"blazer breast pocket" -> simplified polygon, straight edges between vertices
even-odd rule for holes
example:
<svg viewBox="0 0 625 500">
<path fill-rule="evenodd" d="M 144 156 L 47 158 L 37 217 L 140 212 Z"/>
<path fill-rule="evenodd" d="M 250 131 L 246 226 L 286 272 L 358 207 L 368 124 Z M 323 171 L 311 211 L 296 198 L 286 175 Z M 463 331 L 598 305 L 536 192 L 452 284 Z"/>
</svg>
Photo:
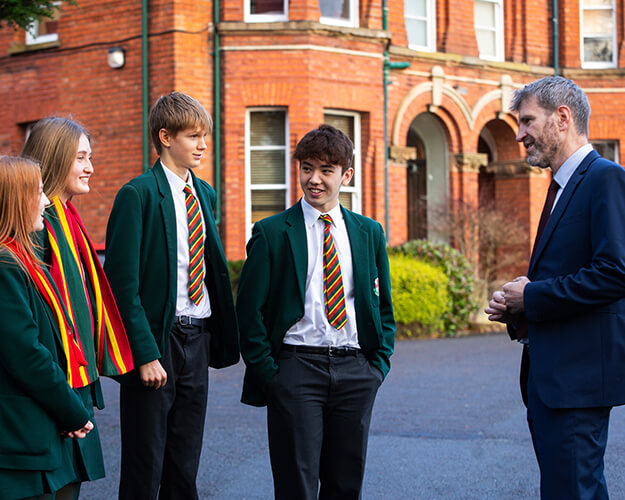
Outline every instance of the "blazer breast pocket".
<svg viewBox="0 0 625 500">
<path fill-rule="evenodd" d="M 587 216 L 584 212 L 580 211 L 576 211 L 571 213 L 565 213 L 562 218 L 558 222 L 557 226 L 565 226 L 569 225 L 574 224 L 578 225 L 587 223 Z"/>
</svg>

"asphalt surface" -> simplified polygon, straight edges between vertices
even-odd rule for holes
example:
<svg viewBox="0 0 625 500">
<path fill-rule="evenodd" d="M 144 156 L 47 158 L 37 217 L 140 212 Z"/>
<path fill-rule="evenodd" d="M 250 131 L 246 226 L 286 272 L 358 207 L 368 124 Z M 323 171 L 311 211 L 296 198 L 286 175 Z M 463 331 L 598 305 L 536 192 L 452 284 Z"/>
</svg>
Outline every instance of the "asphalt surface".
<svg viewBox="0 0 625 500">
<path fill-rule="evenodd" d="M 392 368 L 378 393 L 371 428 L 362 499 L 480 499 L 537 499 L 539 476 L 518 388 L 519 346 L 502 333 L 464 338 L 397 342 Z M 272 499 L 272 481 L 266 441 L 265 410 L 242 405 L 239 401 L 244 366 L 240 363 L 234 367 L 210 372 L 211 384 L 201 463 L 198 479 L 200 499 Z M 118 385 L 106 378 L 103 382 L 107 407 L 97 415 L 105 457 L 107 478 L 83 485 L 81 500 L 116 499 L 119 474 L 119 455 Z M 625 424 L 625 411 L 616 407 L 612 413 L 606 460 L 606 476 L 611 499 L 625 498 Z"/>
</svg>

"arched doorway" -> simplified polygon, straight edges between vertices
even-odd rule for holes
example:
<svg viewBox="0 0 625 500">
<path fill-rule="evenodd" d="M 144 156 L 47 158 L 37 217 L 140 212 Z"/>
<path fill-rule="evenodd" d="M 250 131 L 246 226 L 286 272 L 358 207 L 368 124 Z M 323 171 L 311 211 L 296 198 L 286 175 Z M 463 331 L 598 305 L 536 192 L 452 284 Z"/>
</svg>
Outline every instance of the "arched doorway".
<svg viewBox="0 0 625 500">
<path fill-rule="evenodd" d="M 438 119 L 431 113 L 425 112 L 418 115 L 412 122 L 408 131 L 406 145 L 416 149 L 416 159 L 408 161 L 407 176 L 407 203 L 408 239 L 427 238 L 442 241 L 447 241 L 447 235 L 437 227 L 436 220 L 438 214 L 445 209 L 447 203 L 449 190 L 448 151 L 448 143 L 445 129 Z"/>
<path fill-rule="evenodd" d="M 509 198 L 505 198 L 505 194 L 510 192 L 512 177 L 511 167 L 519 162 L 519 148 L 515 138 L 515 133 L 504 120 L 494 119 L 485 124 L 480 133 L 477 146 L 478 152 L 488 155 L 488 164 L 480 168 L 478 180 L 479 260 L 478 276 L 488 285 L 492 284 L 502 275 L 507 275 L 509 268 L 523 261 L 523 243 L 525 236 L 519 225 L 513 222 L 519 217 L 519 205 Z"/>
</svg>

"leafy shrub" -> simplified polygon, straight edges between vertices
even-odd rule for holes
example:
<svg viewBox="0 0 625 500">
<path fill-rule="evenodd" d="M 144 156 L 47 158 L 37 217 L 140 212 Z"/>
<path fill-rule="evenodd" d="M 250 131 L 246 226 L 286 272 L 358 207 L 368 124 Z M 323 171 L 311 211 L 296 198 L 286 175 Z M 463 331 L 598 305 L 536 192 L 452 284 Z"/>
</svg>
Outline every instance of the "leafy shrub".
<svg viewBox="0 0 625 500">
<path fill-rule="evenodd" d="M 442 316 L 446 335 L 453 336 L 469 326 L 469 319 L 472 313 L 476 311 L 478 306 L 473 297 L 473 291 L 475 284 L 474 273 L 467 259 L 459 252 L 447 244 L 428 240 L 413 240 L 396 247 L 389 249 L 389 255 L 401 254 L 418 258 L 441 268 L 448 279 L 448 289 L 451 305 Z"/>
<path fill-rule="evenodd" d="M 440 333 L 445 325 L 443 318 L 450 308 L 447 278 L 441 268 L 408 255 L 397 254 L 389 257 L 392 291 L 391 289 L 395 318 L 398 324 L 398 333 L 402 336 L 427 335 Z"/>
</svg>

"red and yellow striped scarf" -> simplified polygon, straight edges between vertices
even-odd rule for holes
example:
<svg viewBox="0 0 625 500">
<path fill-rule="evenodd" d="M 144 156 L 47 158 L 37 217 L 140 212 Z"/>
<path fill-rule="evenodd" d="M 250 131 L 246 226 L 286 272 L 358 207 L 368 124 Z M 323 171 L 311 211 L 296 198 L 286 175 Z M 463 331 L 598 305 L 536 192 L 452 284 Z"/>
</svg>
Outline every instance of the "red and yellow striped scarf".
<svg viewBox="0 0 625 500">
<path fill-rule="evenodd" d="M 5 244 L 21 262 L 31 278 L 40 294 L 52 311 L 57 323 L 67 364 L 66 368 L 67 380 L 71 387 L 80 387 L 81 373 L 87 364 L 79 339 L 75 331 L 74 325 L 66 311 L 54 285 L 45 272 L 24 253 L 14 240 L 9 240 Z"/>
<path fill-rule="evenodd" d="M 91 311 L 94 328 L 94 340 L 98 373 L 106 376 L 121 375 L 133 369 L 132 356 L 125 329 L 107 280 L 94 248 L 74 207 L 68 200 L 65 207 L 57 196 L 52 201 L 52 210 L 56 213 L 65 238 L 68 243 L 82 277 L 86 296 L 90 297 L 85 284 L 88 279 L 95 299 L 91 304 Z M 74 317 L 60 253 L 58 238 L 49 222 L 45 220 L 52 254 L 51 274 L 60 292 L 69 314 Z M 81 379 L 89 383 L 86 369 Z"/>
</svg>

